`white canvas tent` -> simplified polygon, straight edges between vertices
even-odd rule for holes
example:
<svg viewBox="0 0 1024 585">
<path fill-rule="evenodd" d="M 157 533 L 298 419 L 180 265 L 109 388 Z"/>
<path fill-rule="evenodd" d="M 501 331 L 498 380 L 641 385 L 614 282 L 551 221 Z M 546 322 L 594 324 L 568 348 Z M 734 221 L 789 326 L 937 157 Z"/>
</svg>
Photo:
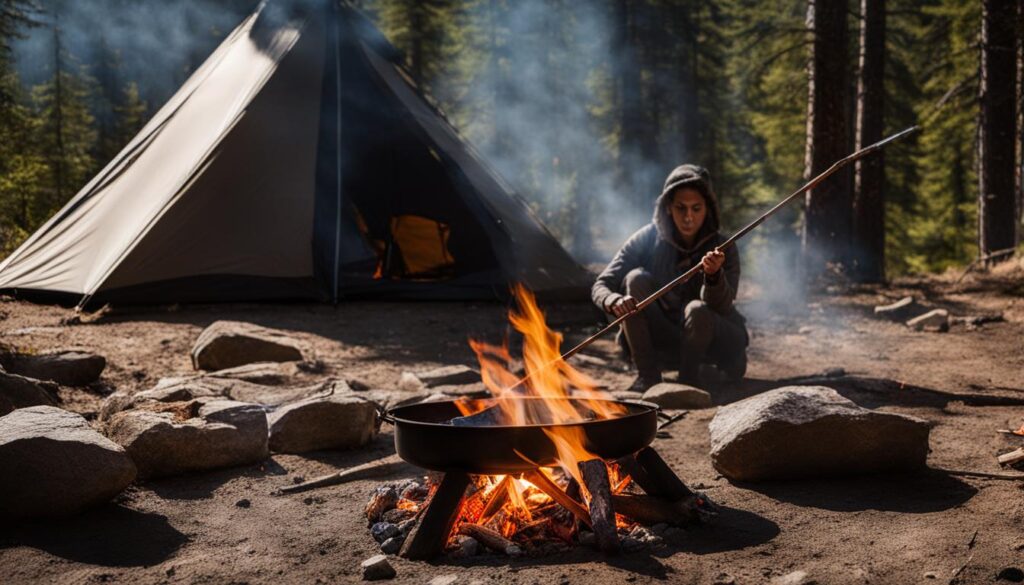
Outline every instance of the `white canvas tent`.
<svg viewBox="0 0 1024 585">
<path fill-rule="evenodd" d="M 402 298 L 485 298 L 503 294 L 514 280 L 542 294 L 571 294 L 585 289 L 590 280 L 529 209 L 431 105 L 402 68 L 400 56 L 367 19 L 346 4 L 334 2 L 280 3 L 269 0 L 238 26 L 123 151 L 52 218 L 0 265 L 0 290 L 25 297 L 54 295 L 87 299 L 139 302 L 313 299 L 332 301 L 349 297 Z"/>
</svg>

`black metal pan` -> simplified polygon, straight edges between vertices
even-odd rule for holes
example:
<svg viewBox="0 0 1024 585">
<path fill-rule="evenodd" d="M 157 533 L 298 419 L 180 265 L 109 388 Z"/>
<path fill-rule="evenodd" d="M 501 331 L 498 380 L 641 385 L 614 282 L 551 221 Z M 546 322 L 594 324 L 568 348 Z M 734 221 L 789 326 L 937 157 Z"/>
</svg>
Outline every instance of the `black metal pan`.
<svg viewBox="0 0 1024 585">
<path fill-rule="evenodd" d="M 396 450 L 402 459 L 416 466 L 435 471 L 460 471 L 473 474 L 492 475 L 519 473 L 534 469 L 536 465 L 551 466 L 556 464 L 557 450 L 543 430 L 558 427 L 580 427 L 584 435 L 586 450 L 604 459 L 616 459 L 636 452 L 653 442 L 657 429 L 657 405 L 639 401 L 610 401 L 625 407 L 626 413 L 616 418 L 558 425 L 548 424 L 517 426 L 453 426 L 447 422 L 461 414 L 454 401 L 440 401 L 403 406 L 391 409 L 381 416 L 384 420 L 393 424 Z M 579 404 L 585 401 L 571 399 L 561 399 Z M 523 397 L 515 400 L 540 400 Z"/>
</svg>

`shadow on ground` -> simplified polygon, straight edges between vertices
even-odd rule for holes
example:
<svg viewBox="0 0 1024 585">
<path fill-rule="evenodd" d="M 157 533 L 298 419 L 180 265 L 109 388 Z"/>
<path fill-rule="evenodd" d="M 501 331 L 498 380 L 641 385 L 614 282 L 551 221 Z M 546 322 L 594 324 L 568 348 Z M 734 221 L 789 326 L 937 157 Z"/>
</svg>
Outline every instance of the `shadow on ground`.
<svg viewBox="0 0 1024 585">
<path fill-rule="evenodd" d="M 108 567 L 124 567 L 151 566 L 162 562 L 170 557 L 187 542 L 188 538 L 169 524 L 165 516 L 137 511 L 119 505 L 108 505 L 72 518 L 59 520 L 18 523 L 0 528 L 0 549 L 25 546 L 37 549 L 66 560 Z"/>
<path fill-rule="evenodd" d="M 931 470 L 915 475 L 884 475 L 860 477 L 825 479 L 811 479 L 771 482 L 734 482 L 736 486 L 763 494 L 776 500 L 800 506 L 843 512 L 870 510 L 890 511 L 915 514 L 944 511 L 961 505 L 970 499 L 978 492 L 976 488 L 946 473 L 936 470 Z"/>
</svg>

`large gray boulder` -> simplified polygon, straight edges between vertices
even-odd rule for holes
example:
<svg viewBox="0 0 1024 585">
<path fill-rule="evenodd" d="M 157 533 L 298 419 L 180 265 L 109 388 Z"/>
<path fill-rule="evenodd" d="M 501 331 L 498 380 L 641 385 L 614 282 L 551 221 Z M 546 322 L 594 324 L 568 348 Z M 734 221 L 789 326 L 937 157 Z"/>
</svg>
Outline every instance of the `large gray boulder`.
<svg viewBox="0 0 1024 585">
<path fill-rule="evenodd" d="M 122 448 L 90 428 L 88 422 L 79 415 L 49 406 L 35 406 L 17 410 L 0 418 L 0 517 L 60 516 L 78 512 L 88 507 L 108 501 L 126 488 L 136 478 L 136 467 Z"/>
<path fill-rule="evenodd" d="M 267 439 L 267 420 L 263 408 L 257 405 L 219 399 L 200 399 L 195 401 L 163 404 L 153 410 L 142 408 L 121 412 L 113 416 L 106 428 L 107 435 L 114 441 L 123 446 L 138 468 L 140 477 L 148 478 L 172 475 L 188 472 L 243 465 L 264 460 L 268 456 Z"/>
<path fill-rule="evenodd" d="M 282 406 L 268 416 L 269 432 L 269 446 L 271 451 L 283 453 L 300 453 L 315 450 L 352 448 L 366 444 L 374 437 L 376 430 L 375 404 L 351 395 L 338 394 L 329 396 L 310 398 Z"/>
<path fill-rule="evenodd" d="M 698 409 L 709 408 L 713 405 L 710 395 L 705 391 L 688 385 L 664 382 L 655 385 L 648 389 L 642 396 L 642 400 L 657 404 L 664 409 Z"/>
<path fill-rule="evenodd" d="M 480 382 L 481 376 L 479 371 L 463 365 L 450 365 L 448 366 L 443 366 L 429 370 L 415 373 L 414 375 L 421 381 L 426 388 L 432 388 L 440 386 L 445 386 L 471 384 Z"/>
<path fill-rule="evenodd" d="M 66 349 L 36 354 L 21 353 L 10 351 L 0 352 L 0 363 L 8 372 L 40 380 L 47 380 L 68 386 L 84 386 L 98 380 L 106 365 L 105 357 L 84 350 Z"/>
<path fill-rule="evenodd" d="M 829 388 L 821 386 L 789 386 L 766 392 L 720 408 L 709 425 L 712 463 L 717 470 L 729 479 L 749 481 L 860 474 L 891 470 L 917 470 L 926 467 L 930 423 L 910 416 L 872 411 L 861 407 Z"/>
<path fill-rule="evenodd" d="M 42 405 L 55 406 L 59 403 L 56 384 L 40 381 L 0 371 L 0 417 L 16 409 Z"/>
<path fill-rule="evenodd" d="M 193 366 L 197 369 L 211 371 L 226 369 L 257 362 L 277 362 L 300 361 L 304 358 L 298 342 L 286 333 L 248 323 L 231 321 L 217 321 L 206 328 L 198 337 L 191 351 Z"/>
</svg>

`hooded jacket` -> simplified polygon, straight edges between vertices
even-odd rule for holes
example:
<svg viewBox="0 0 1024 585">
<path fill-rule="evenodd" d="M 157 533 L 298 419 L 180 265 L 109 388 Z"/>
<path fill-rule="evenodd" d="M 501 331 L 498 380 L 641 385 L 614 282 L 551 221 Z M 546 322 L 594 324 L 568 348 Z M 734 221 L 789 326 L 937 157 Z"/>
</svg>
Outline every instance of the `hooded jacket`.
<svg viewBox="0 0 1024 585">
<path fill-rule="evenodd" d="M 663 190 L 656 202 L 652 221 L 629 238 L 598 277 L 592 288 L 592 301 L 607 313 L 613 303 L 624 296 L 624 279 L 630 271 L 640 267 L 651 274 L 659 288 L 700 262 L 705 254 L 726 241 L 719 231 L 720 222 L 719 207 L 707 171 L 701 167 L 687 164 L 674 169 L 665 182 Z M 719 272 L 712 276 L 702 275 L 678 286 L 659 299 L 658 303 L 673 321 L 681 322 L 683 309 L 690 301 L 700 299 L 722 316 L 743 325 L 745 321 L 733 305 L 738 288 L 740 273 L 740 260 L 737 246 L 732 244 L 725 249 L 725 261 Z M 688 248 L 679 241 L 669 208 L 675 189 L 690 186 L 703 194 L 707 207 L 707 215 L 693 246 Z"/>
</svg>

